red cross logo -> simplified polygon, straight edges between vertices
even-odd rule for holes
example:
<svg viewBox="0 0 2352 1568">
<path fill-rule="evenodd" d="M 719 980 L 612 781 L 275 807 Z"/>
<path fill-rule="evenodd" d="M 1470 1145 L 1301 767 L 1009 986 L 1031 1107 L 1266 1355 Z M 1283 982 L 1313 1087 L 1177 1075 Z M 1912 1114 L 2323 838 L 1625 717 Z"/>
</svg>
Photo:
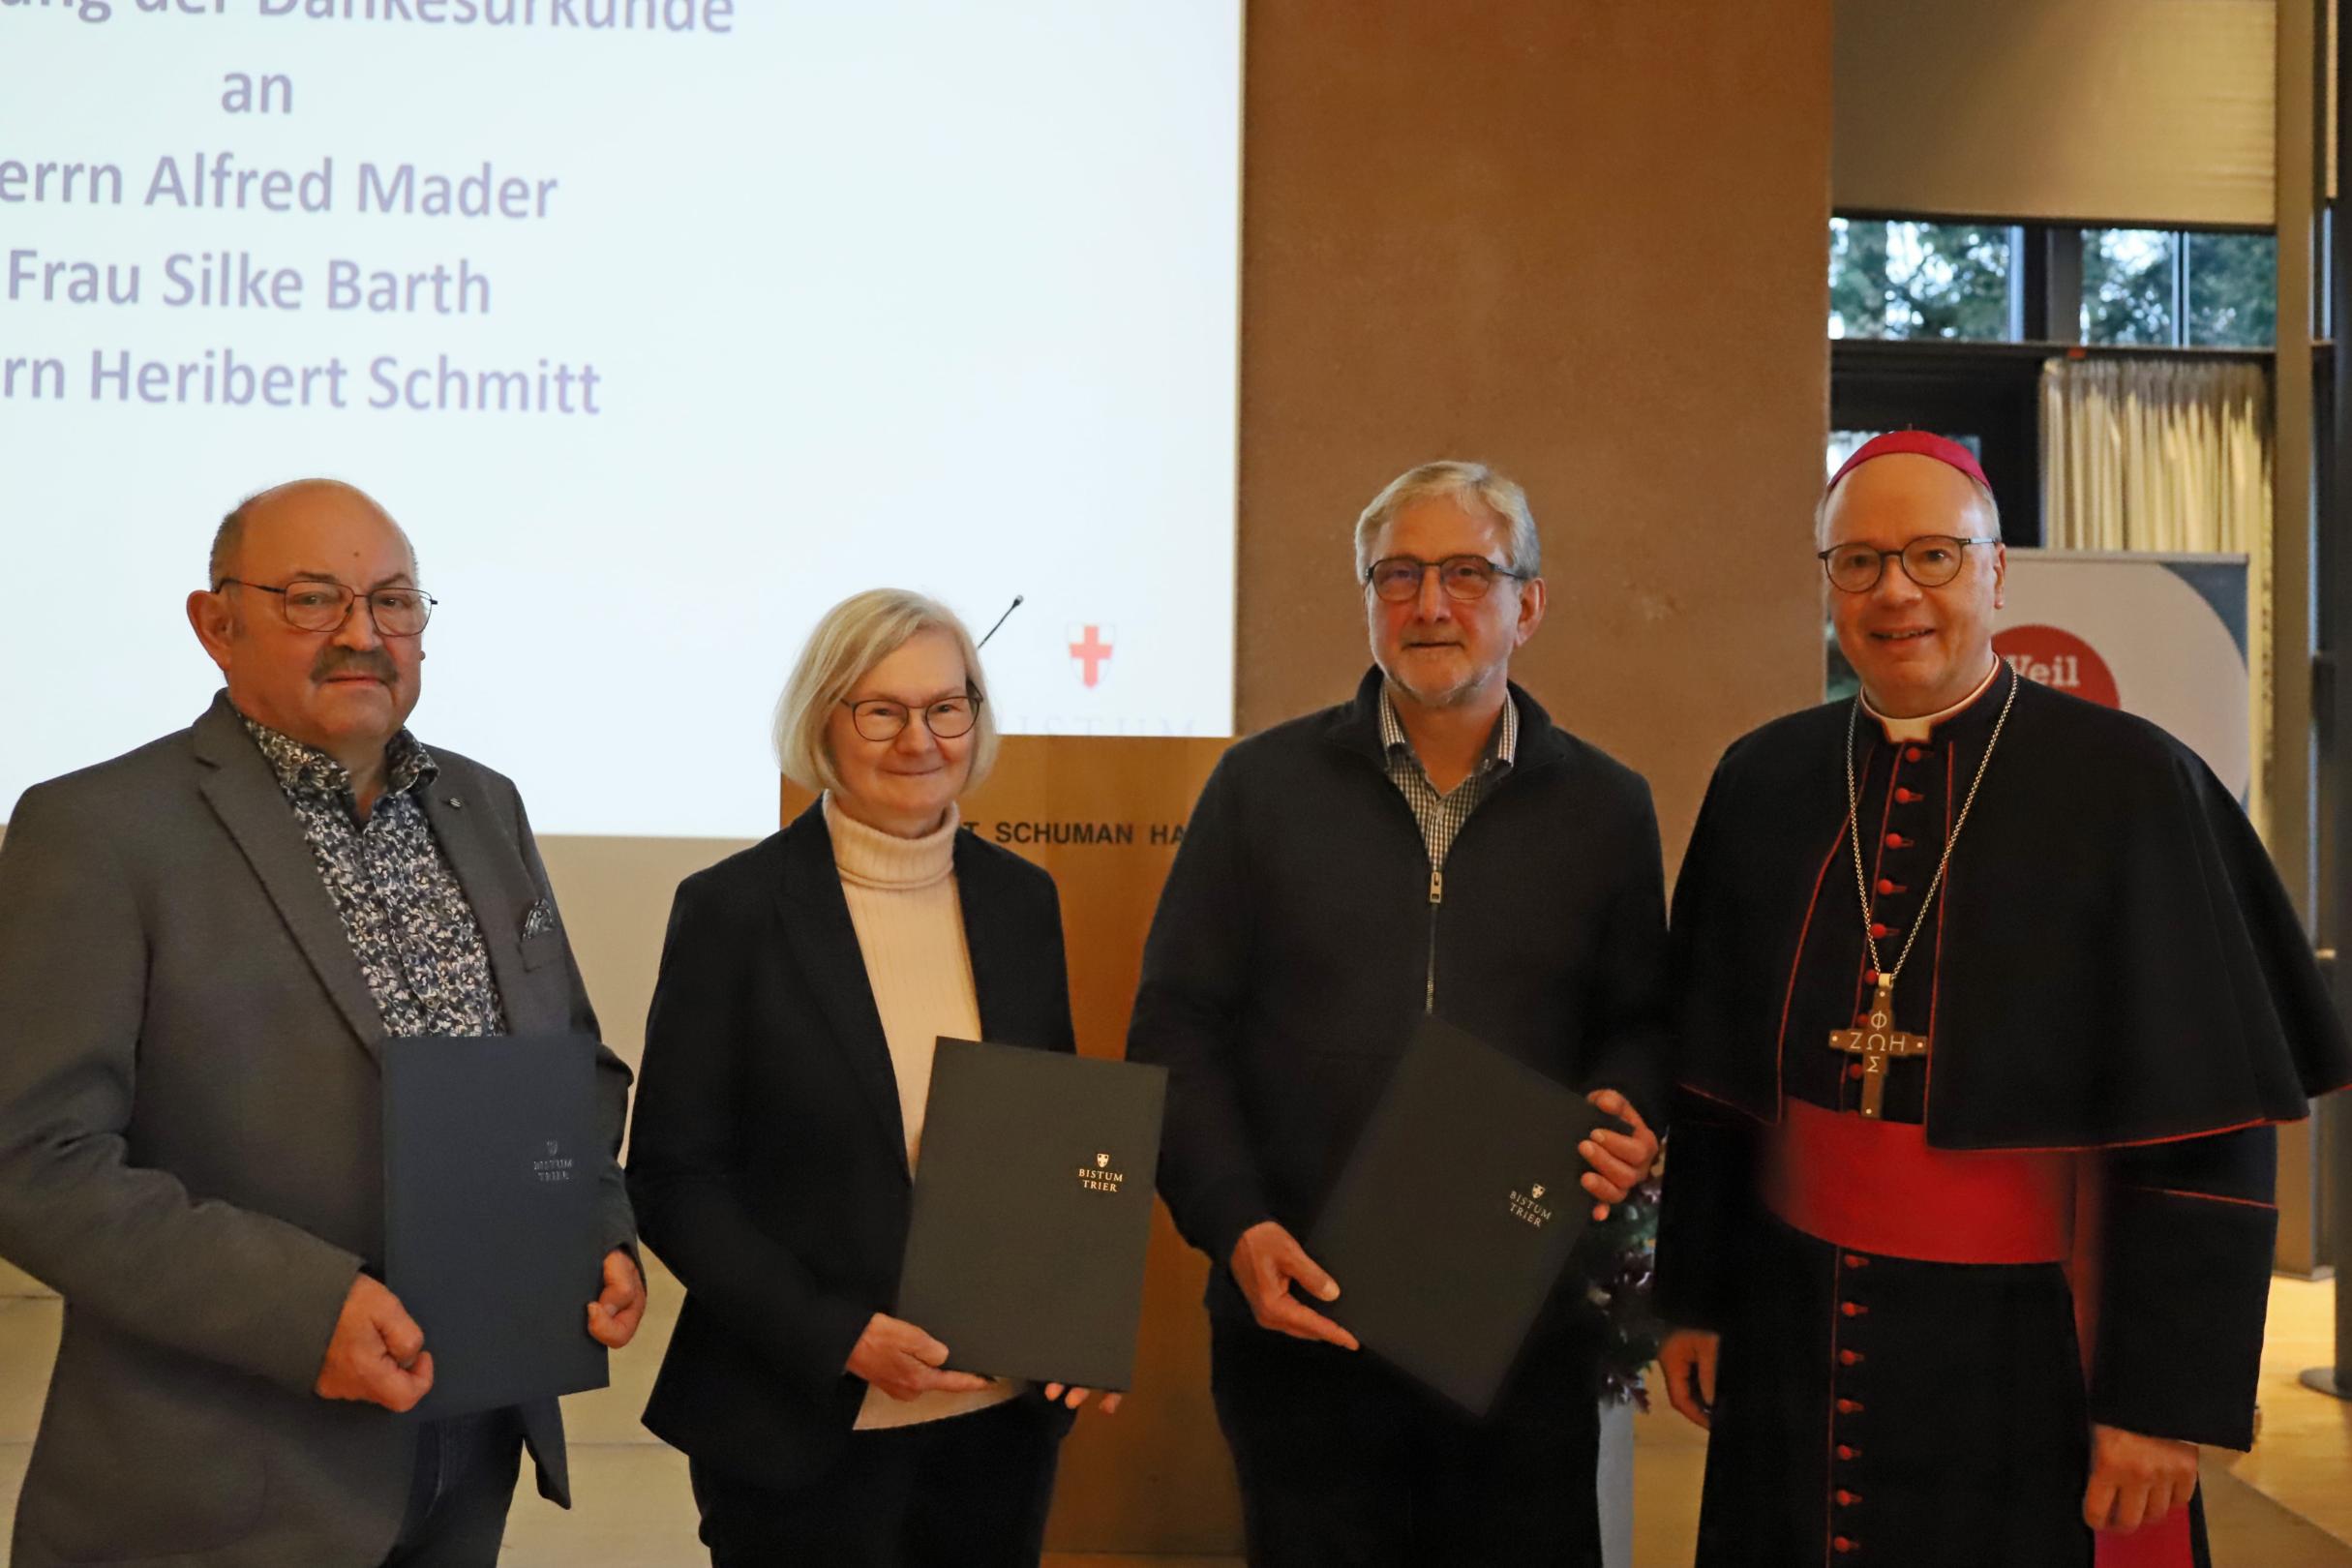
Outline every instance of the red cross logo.
<svg viewBox="0 0 2352 1568">
<path fill-rule="evenodd" d="M 1072 628 L 1073 639 L 1068 648 L 1071 658 L 1079 663 L 1081 682 L 1090 689 L 1098 685 L 1101 677 L 1101 667 L 1112 655 L 1112 646 L 1104 634 L 1109 629 L 1087 623 L 1083 628 Z"/>
</svg>

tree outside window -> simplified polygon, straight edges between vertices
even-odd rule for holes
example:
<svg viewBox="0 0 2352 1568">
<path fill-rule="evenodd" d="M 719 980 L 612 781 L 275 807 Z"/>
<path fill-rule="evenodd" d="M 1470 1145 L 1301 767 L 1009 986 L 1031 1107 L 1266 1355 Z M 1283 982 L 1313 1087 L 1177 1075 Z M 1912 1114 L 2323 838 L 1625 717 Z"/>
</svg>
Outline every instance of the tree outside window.
<svg viewBox="0 0 2352 1568">
<path fill-rule="evenodd" d="M 2008 340 L 2014 337 L 2013 288 L 2014 230 L 2007 226 L 1832 218 L 1829 271 L 1831 338 Z"/>
<path fill-rule="evenodd" d="M 2276 344 L 2277 272 L 2277 241 L 2274 235 L 2258 233 L 2188 233 L 2186 243 L 2187 341 L 2192 345 L 2269 347 Z"/>
<path fill-rule="evenodd" d="M 2276 342 L 2276 238 L 2270 234 L 2188 232 L 2146 229 L 2092 229 L 2083 231 L 2083 286 L 2080 340 L 2088 344 L 2173 347 L 2268 347 Z"/>
<path fill-rule="evenodd" d="M 2080 341 L 2092 345 L 2171 346 L 2177 343 L 2176 251 L 2180 236 L 2172 231 L 2146 229 L 2091 229 L 2083 233 Z"/>
</svg>

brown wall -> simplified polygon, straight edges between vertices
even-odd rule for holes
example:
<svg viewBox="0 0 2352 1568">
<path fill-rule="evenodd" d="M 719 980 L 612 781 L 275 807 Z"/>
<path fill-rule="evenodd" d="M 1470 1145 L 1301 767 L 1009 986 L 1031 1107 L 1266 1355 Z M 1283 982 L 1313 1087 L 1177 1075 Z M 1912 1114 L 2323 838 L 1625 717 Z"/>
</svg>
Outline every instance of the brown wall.
<svg viewBox="0 0 2352 1568">
<path fill-rule="evenodd" d="M 1364 503 L 1397 471 L 1434 456 L 1486 458 L 1525 483 L 1545 537 L 1553 609 L 1515 671 L 1559 719 L 1651 776 L 1671 859 L 1676 859 L 1713 759 L 1734 736 L 1820 693 L 1817 569 L 1807 556 L 1810 510 L 1823 477 L 1831 48 L 1828 0 L 1508 0 L 1462 5 L 1265 0 L 1251 6 L 1247 35 L 1237 718 L 1243 732 L 1344 696 L 1368 660 L 1359 596 L 1349 589 L 1349 528 Z"/>
</svg>

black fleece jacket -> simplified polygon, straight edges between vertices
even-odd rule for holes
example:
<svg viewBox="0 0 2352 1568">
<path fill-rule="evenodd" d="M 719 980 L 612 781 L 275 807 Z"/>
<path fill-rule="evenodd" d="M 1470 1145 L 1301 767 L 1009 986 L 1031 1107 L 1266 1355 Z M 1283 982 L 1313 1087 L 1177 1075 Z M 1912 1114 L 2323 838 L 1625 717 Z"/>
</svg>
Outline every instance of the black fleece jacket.
<svg viewBox="0 0 2352 1568">
<path fill-rule="evenodd" d="M 1158 1185 L 1182 1233 L 1213 1261 L 1209 1305 L 1222 1314 L 1247 1312 L 1225 1271 L 1239 1234 L 1267 1218 L 1306 1235 L 1421 1014 L 1432 975 L 1436 1014 L 1579 1090 L 1617 1088 L 1653 1123 L 1662 1109 L 1668 1038 L 1663 993 L 1666 932 L 1659 836 L 1647 785 L 1638 774 L 1560 729 L 1515 684 L 1520 726 L 1516 762 L 1465 822 L 1435 883 L 1414 814 L 1384 769 L 1377 721 L 1380 671 L 1369 671 L 1352 702 L 1284 723 L 1235 744 L 1218 764 L 1194 810 L 1152 923 L 1129 1040 L 1129 1058 L 1167 1066 L 1171 1081 Z"/>
</svg>

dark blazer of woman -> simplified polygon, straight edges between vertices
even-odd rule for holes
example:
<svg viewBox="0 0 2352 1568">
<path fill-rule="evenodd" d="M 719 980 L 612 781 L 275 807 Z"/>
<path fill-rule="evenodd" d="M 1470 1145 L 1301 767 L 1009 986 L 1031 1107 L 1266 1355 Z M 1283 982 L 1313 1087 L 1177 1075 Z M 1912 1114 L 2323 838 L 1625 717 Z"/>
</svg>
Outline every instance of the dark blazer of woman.
<svg viewBox="0 0 2352 1568">
<path fill-rule="evenodd" d="M 770 838 L 683 881 L 677 892 L 647 1031 L 626 1180 L 643 1237 L 684 1285 L 687 1296 L 644 1419 L 648 1430 L 700 1462 L 752 1484 L 783 1489 L 810 1480 L 840 1453 L 868 1386 L 843 1368 L 872 1313 L 893 1312 L 912 1192 L 895 1076 L 820 803 Z M 1043 870 L 965 829 L 954 838 L 953 868 L 983 1035 L 990 1041 L 1070 1052 L 1075 1049 L 1056 886 Z"/>
</svg>

